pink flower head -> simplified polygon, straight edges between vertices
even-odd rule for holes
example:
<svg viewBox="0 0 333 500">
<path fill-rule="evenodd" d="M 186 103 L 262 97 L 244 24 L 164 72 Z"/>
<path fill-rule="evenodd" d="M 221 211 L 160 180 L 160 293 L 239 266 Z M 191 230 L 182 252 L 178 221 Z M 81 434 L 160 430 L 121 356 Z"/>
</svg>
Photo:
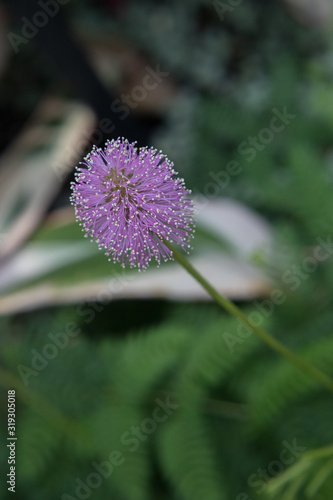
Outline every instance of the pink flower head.
<svg viewBox="0 0 333 500">
<path fill-rule="evenodd" d="M 187 241 L 193 236 L 194 228 L 193 215 L 194 209 L 182 179 L 177 178 L 172 163 L 161 152 L 151 148 L 143 147 L 138 149 L 135 145 L 122 138 L 107 141 L 104 149 L 94 147 L 81 163 L 85 167 L 78 167 L 72 187 L 71 203 L 75 206 L 77 219 L 88 237 L 97 241 L 100 250 L 104 248 L 109 260 L 133 267 L 137 265 L 140 270 L 147 268 L 153 256 L 160 265 L 161 259 L 167 260 L 172 258 L 172 253 L 164 243 L 163 239 L 179 245 L 186 251 L 190 246 Z"/>
</svg>

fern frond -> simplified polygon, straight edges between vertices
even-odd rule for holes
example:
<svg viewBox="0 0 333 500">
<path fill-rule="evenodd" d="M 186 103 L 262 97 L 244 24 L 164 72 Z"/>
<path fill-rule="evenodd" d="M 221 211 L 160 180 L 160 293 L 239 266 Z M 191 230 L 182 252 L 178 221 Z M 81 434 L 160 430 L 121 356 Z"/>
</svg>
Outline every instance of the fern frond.
<svg viewBox="0 0 333 500">
<path fill-rule="evenodd" d="M 144 401 L 147 395 L 153 388 L 157 386 L 159 380 L 167 373 L 171 373 L 179 361 L 186 345 L 191 338 L 191 328 L 176 324 L 168 323 L 166 325 L 156 328 L 145 334 L 140 334 L 131 338 L 123 343 L 122 349 L 119 353 L 117 365 L 114 369 L 115 375 L 115 389 L 118 390 L 122 397 L 133 404 Z"/>
<path fill-rule="evenodd" d="M 286 408 L 288 404 L 297 402 L 315 392 L 322 391 L 322 387 L 318 383 L 285 360 L 280 360 L 273 368 L 266 373 L 265 379 L 256 381 L 256 382 L 249 391 L 252 417 L 252 430 L 261 428 L 266 426 L 269 422 Z M 301 357 L 314 365 L 319 367 L 328 374 L 333 374 L 333 338 L 325 338 L 318 342 L 312 343 L 298 352 Z"/>
<path fill-rule="evenodd" d="M 290 163 L 294 176 L 293 190 L 294 194 L 293 198 L 294 212 L 301 222 L 312 238 L 316 238 L 321 235 L 324 238 L 333 233 L 333 210 L 332 187 L 328 182 L 322 164 L 322 159 L 314 149 L 306 148 L 303 143 L 293 147 L 291 154 Z"/>
<path fill-rule="evenodd" d="M 164 472 L 181 500 L 201 500 L 205 498 L 212 500 L 222 500 L 226 498 L 216 460 L 207 430 L 208 426 L 204 419 L 195 411 L 188 407 L 179 410 L 158 432 L 158 446 L 157 450 Z"/>
<path fill-rule="evenodd" d="M 102 461 L 114 464 L 112 473 L 109 480 L 120 494 L 127 500 L 147 500 L 149 491 L 148 485 L 150 473 L 149 458 L 149 435 L 142 433 L 141 426 L 146 416 L 138 407 L 125 404 L 119 401 L 109 405 L 104 405 L 91 415 L 86 422 L 90 430 L 95 448 L 99 453 L 97 462 Z"/>
<path fill-rule="evenodd" d="M 240 323 L 227 317 L 219 315 L 215 320 L 208 324 L 205 330 L 190 344 L 188 352 L 179 369 L 175 384 L 183 400 L 199 400 L 205 397 L 209 390 L 218 384 L 221 385 L 227 378 L 243 361 L 248 356 L 255 350 L 259 343 L 255 336 L 251 335 L 247 338 L 241 338 L 238 333 L 237 329 L 241 327 Z"/>
<path fill-rule="evenodd" d="M 294 500 L 298 498 L 304 498 L 309 499 L 313 498 L 320 499 L 330 497 L 326 496 L 327 492 L 332 491 L 333 479 L 333 446 L 326 446 L 326 447 L 313 450 L 303 453 L 296 463 L 288 468 L 277 477 L 271 480 L 267 489 L 267 495 L 269 499 Z"/>
<path fill-rule="evenodd" d="M 18 430 L 19 428 L 19 438 L 17 441 L 17 467 L 23 480 L 34 481 L 47 470 L 52 462 L 57 450 L 61 444 L 61 433 L 51 424 L 32 410 L 26 409 L 20 416 Z"/>
</svg>

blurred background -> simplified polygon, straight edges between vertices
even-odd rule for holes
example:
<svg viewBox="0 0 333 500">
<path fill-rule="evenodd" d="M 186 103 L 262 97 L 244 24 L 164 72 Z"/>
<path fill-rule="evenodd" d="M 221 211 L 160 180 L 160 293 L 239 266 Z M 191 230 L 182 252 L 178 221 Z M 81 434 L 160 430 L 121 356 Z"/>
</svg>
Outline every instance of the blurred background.
<svg viewBox="0 0 333 500">
<path fill-rule="evenodd" d="M 1 441 L 7 443 L 7 390 L 16 389 L 16 499 L 202 500 L 309 499 L 327 500 L 333 493 L 333 401 L 329 393 L 261 344 L 247 330 L 216 307 L 194 281 L 173 262 L 139 273 L 108 262 L 97 246 L 84 239 L 68 200 L 75 166 L 91 148 L 119 135 L 163 150 L 192 191 L 197 207 L 197 230 L 190 259 L 221 292 L 235 301 L 254 323 L 262 325 L 294 351 L 333 377 L 333 246 L 333 6 L 331 0 L 213 0 L 151 1 L 143 0 L 10 0 L 0 2 L 0 345 Z M 0 463 L 4 478 L 9 471 L 7 444 L 0 448 Z M 11 498 L 5 479 L 0 486 L 0 498 Z"/>
</svg>

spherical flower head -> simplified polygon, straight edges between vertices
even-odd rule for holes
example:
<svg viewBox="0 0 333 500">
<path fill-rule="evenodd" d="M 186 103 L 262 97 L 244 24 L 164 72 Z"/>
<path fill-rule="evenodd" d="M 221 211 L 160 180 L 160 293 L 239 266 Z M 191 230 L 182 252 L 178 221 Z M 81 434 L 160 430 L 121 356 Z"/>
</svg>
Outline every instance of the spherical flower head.
<svg viewBox="0 0 333 500">
<path fill-rule="evenodd" d="M 164 240 L 177 244 L 186 251 L 190 248 L 189 241 L 194 232 L 193 205 L 188 196 L 190 192 L 185 188 L 183 179 L 177 178 L 172 163 L 158 150 L 145 147 L 139 148 L 121 137 L 107 142 L 104 149 L 94 147 L 77 169 L 72 187 L 71 203 L 74 205 L 77 219 L 83 227 L 86 236 L 97 242 L 100 249 L 104 249 L 109 259 L 131 267 L 138 266 L 139 270 L 146 269 L 153 256 L 159 265 L 162 260 L 172 259 L 172 253 L 165 244 Z"/>
</svg>

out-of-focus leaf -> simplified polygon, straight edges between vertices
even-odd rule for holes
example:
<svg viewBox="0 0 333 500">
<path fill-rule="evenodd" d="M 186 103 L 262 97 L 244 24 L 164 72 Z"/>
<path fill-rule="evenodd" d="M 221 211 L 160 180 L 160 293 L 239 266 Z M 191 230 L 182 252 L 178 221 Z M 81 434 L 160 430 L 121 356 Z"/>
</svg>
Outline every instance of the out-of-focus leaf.
<svg viewBox="0 0 333 500">
<path fill-rule="evenodd" d="M 332 5 L 330 0 L 317 0 L 315 3 L 311 0 L 283 0 L 289 10 L 295 19 L 304 24 L 312 26 L 320 27 L 327 24 L 331 21 L 332 17 Z"/>
<path fill-rule="evenodd" d="M 58 270 L 62 268 L 67 268 L 68 265 L 79 262 L 95 253 L 95 249 L 79 242 L 54 242 L 52 243 L 36 243 L 28 244 L 14 259 L 10 260 L 8 264 L 0 270 L 0 291 L 7 288 L 9 284 L 12 287 L 18 284 L 22 286 L 26 282 L 33 280 L 37 280 L 41 277 Z"/>
<path fill-rule="evenodd" d="M 46 211 L 59 191 L 64 180 L 71 170 L 82 153 L 78 148 L 78 144 L 82 144 L 83 138 L 86 142 L 95 122 L 94 113 L 87 107 L 77 103 L 69 103 L 54 99 L 45 99 L 40 105 L 25 129 L 0 158 L 0 264 L 6 261 L 36 229 L 42 220 Z"/>
<path fill-rule="evenodd" d="M 78 303 L 86 301 L 107 301 L 117 298 L 162 298 L 174 300 L 208 300 L 209 296 L 191 276 L 176 263 L 170 262 L 163 264 L 159 270 L 153 264 L 144 274 L 109 262 L 96 245 L 84 238 L 79 226 L 74 220 L 73 209 L 61 210 L 58 217 L 53 215 L 36 234 L 33 241 L 12 259 L 9 270 L 0 273 L 0 288 L 3 292 L 0 302 L 0 314 L 18 311 L 29 310 L 48 305 Z M 272 283 L 250 263 L 253 255 L 259 251 L 267 252 L 270 244 L 270 232 L 269 225 L 249 209 L 233 201 L 225 200 L 208 201 L 198 212 L 198 237 L 193 241 L 194 250 L 191 260 L 194 265 L 220 292 L 229 297 L 237 299 L 249 299 L 268 294 Z M 38 260 L 43 266 L 36 265 Z"/>
</svg>

